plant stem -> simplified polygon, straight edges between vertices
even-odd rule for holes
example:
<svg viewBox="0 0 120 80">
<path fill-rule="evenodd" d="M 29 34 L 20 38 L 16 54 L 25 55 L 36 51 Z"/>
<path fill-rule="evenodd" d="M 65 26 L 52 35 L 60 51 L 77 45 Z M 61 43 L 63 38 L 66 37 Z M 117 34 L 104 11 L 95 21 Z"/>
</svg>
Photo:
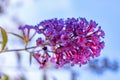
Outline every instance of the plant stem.
<svg viewBox="0 0 120 80">
<path fill-rule="evenodd" d="M 33 47 L 28 47 L 20 49 L 14 49 L 8 50 L 0 51 L 0 53 L 7 52 L 18 51 L 22 51 L 30 49 L 37 48 L 39 46 L 31 46 Z"/>
</svg>

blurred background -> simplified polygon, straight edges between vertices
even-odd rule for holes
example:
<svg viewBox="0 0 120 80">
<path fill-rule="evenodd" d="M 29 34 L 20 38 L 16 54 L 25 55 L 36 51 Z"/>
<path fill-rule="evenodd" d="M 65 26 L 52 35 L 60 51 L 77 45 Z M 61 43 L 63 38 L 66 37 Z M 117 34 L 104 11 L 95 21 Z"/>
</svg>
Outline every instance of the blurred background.
<svg viewBox="0 0 120 80">
<path fill-rule="evenodd" d="M 39 69 L 39 66 L 37 62 L 33 59 L 32 58 L 32 63 L 30 66 L 29 61 L 29 53 L 24 52 L 12 52 L 0 54 L 0 80 L 120 80 L 120 72 L 119 68 L 120 58 L 120 34 L 119 36 L 120 29 L 119 25 L 120 21 L 120 8 L 119 10 L 120 5 L 120 1 L 118 0 L 0 0 L 0 26 L 1 26 L 8 32 L 21 33 L 18 29 L 19 25 L 29 24 L 30 25 L 35 25 L 39 23 L 41 21 L 46 19 L 57 18 L 63 18 L 65 19 L 69 17 L 70 18 L 74 17 L 76 18 L 80 17 L 84 17 L 88 20 L 95 20 L 102 28 L 105 32 L 105 34 L 106 34 L 104 39 L 105 43 L 105 47 L 102 51 L 100 57 L 96 58 L 95 59 L 90 61 L 87 65 L 83 65 L 82 67 L 77 66 L 71 67 L 68 65 L 62 68 L 58 69 L 54 69 L 52 66 L 45 70 L 43 70 Z M 11 35 L 9 35 L 9 41 L 7 45 L 8 49 L 13 49 L 22 48 L 23 46 L 23 42 L 17 38 Z M 1 34 L 0 36 L 0 41 L 1 39 Z"/>
</svg>

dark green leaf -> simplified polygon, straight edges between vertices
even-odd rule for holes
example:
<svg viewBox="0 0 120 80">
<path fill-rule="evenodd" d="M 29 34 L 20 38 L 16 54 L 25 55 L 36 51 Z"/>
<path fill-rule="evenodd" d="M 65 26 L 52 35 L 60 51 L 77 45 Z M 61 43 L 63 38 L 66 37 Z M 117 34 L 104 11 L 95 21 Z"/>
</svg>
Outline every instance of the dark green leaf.
<svg viewBox="0 0 120 80">
<path fill-rule="evenodd" d="M 2 44 L 2 49 L 1 49 L 3 52 L 5 48 L 8 40 L 8 37 L 6 31 L 1 27 L 0 27 L 2 38 L 3 39 Z"/>
</svg>

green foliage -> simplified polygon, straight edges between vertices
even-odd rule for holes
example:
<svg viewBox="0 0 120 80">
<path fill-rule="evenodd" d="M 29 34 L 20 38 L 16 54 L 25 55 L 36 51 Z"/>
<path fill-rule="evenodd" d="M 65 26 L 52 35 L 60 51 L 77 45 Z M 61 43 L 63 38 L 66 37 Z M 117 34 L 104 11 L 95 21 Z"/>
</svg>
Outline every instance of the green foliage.
<svg viewBox="0 0 120 80">
<path fill-rule="evenodd" d="M 8 75 L 4 74 L 1 76 L 0 75 L 0 80 L 10 80 Z"/>
<path fill-rule="evenodd" d="M 8 37 L 6 32 L 1 26 L 0 29 L 2 37 L 2 41 L 0 42 L 2 45 L 1 51 L 4 51 L 7 43 L 8 41 Z"/>
<path fill-rule="evenodd" d="M 27 44 L 29 41 L 28 37 L 23 36 L 12 32 L 8 32 L 11 34 L 19 38 Z"/>
<path fill-rule="evenodd" d="M 20 35 L 15 33 L 9 32 L 11 34 L 23 40 L 24 42 L 24 40 L 23 36 Z"/>
<path fill-rule="evenodd" d="M 4 75 L 4 80 L 9 80 L 9 76 L 8 75 Z"/>
<path fill-rule="evenodd" d="M 34 53 L 32 52 L 30 52 L 29 60 L 30 66 L 32 62 L 32 57 Z"/>
</svg>

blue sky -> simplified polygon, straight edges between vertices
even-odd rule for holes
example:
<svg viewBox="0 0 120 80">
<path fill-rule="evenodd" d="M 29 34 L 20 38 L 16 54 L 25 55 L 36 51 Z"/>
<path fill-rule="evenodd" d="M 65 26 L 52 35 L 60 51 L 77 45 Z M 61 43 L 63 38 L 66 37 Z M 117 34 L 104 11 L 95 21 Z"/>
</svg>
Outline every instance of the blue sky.
<svg viewBox="0 0 120 80">
<path fill-rule="evenodd" d="M 41 21 L 45 19 L 56 18 L 61 18 L 76 17 L 76 18 L 80 17 L 84 17 L 88 20 L 92 19 L 99 23 L 99 24 L 105 32 L 106 35 L 104 40 L 105 40 L 106 47 L 105 48 L 102 53 L 102 56 L 109 56 L 107 57 L 118 59 L 120 45 L 119 41 L 120 41 L 119 33 L 120 29 L 119 25 L 120 13 L 119 7 L 120 1 L 118 0 L 73 0 L 75 1 L 71 0 L 35 0 L 38 2 L 36 3 L 31 0 L 29 2 L 23 6 L 24 8 L 24 9 L 22 8 L 16 12 L 20 17 L 26 24 L 33 24 L 33 25 L 37 24 Z M 26 1 L 23 2 L 27 2 L 27 0 Z"/>
<path fill-rule="evenodd" d="M 104 50 L 102 50 L 100 58 L 104 57 L 108 57 L 112 62 L 112 60 L 116 60 L 120 61 L 120 41 L 120 34 L 119 36 L 120 28 L 119 24 L 120 22 L 120 0 L 36 0 L 36 2 L 35 2 L 31 0 L 23 0 L 24 4 L 23 4 L 22 8 L 16 9 L 18 10 L 14 9 L 13 10 L 9 15 L 12 15 L 17 14 L 22 21 L 26 24 L 30 24 L 34 25 L 39 23 L 41 21 L 45 19 L 55 18 L 59 18 L 78 17 L 84 17 L 88 20 L 92 19 L 99 23 L 99 24 L 105 32 L 105 46 Z M 96 80 L 119 80 L 120 78 L 120 71 L 116 73 L 113 73 L 109 71 L 107 72 L 102 76 L 93 75 L 86 71 L 87 70 L 83 68 L 79 69 L 81 73 L 80 80 L 90 80 L 87 76 L 91 76 L 91 80 L 93 77 L 94 80 L 98 79 Z M 15 0 L 11 0 L 14 1 L 10 4 L 12 4 L 16 1 Z"/>
</svg>

